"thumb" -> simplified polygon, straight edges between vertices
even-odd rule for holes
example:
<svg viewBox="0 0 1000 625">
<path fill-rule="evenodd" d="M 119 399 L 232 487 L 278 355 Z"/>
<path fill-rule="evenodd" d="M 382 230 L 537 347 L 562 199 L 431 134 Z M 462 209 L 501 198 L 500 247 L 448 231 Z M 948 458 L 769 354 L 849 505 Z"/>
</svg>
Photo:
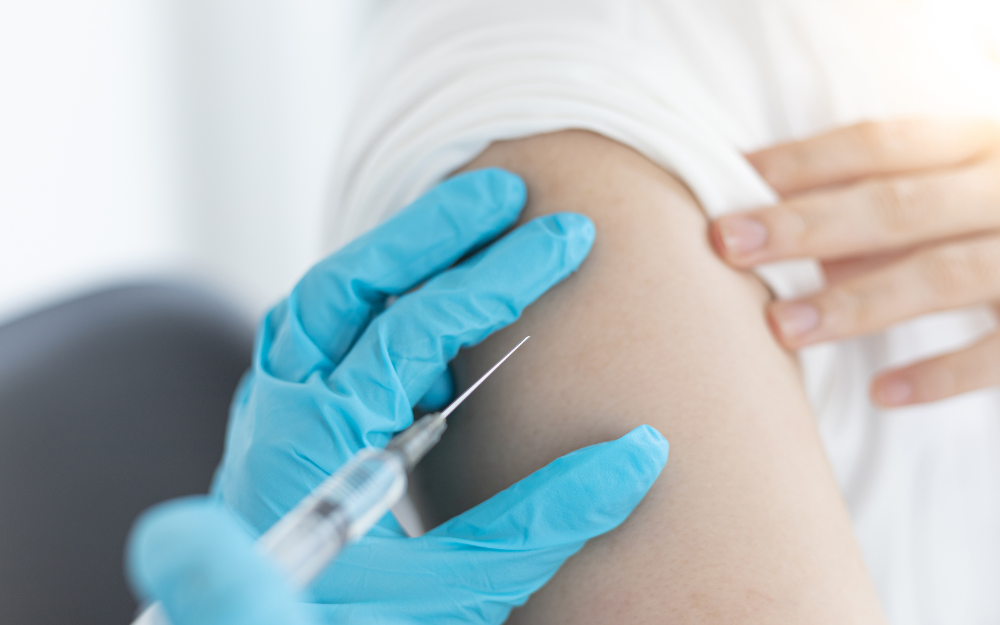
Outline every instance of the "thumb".
<svg viewBox="0 0 1000 625">
<path fill-rule="evenodd" d="M 173 625 L 260 625 L 278 623 L 293 625 L 312 625 L 296 598 L 289 580 L 256 549 L 250 536 L 229 510 L 204 497 L 191 497 L 162 504 L 144 513 L 133 526 L 126 550 L 126 567 L 129 580 L 137 595 L 152 600 L 159 600 Z"/>
</svg>

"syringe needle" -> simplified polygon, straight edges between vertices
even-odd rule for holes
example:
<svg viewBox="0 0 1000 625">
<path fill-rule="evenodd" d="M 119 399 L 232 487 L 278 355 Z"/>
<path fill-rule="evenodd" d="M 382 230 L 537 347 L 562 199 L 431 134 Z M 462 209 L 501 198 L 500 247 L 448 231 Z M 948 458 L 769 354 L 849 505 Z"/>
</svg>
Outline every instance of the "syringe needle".
<svg viewBox="0 0 1000 625">
<path fill-rule="evenodd" d="M 517 345 L 471 386 L 442 411 L 437 418 L 441 419 L 445 419 L 480 385 L 498 368 L 526 341 L 531 337 L 527 336 Z"/>
</svg>

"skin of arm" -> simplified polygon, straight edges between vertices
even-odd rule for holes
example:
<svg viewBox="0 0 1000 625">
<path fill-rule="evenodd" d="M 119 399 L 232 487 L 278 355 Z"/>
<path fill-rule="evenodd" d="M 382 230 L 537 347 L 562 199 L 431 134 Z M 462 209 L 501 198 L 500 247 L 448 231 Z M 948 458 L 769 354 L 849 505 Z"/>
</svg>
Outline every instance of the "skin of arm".
<svg viewBox="0 0 1000 625">
<path fill-rule="evenodd" d="M 852 532 L 849 517 L 826 460 L 794 360 L 773 340 L 763 312 L 771 296 L 757 278 L 729 267 L 711 251 L 706 219 L 692 195 L 677 179 L 635 151 L 588 131 L 568 131 L 493 144 L 466 168 L 501 167 L 522 175 L 528 184 L 529 200 L 522 220 L 557 211 L 580 211 L 594 220 L 598 234 L 591 254 L 579 271 L 527 309 L 520 321 L 461 354 L 454 367 L 458 389 L 464 388 L 523 337 L 532 334 L 532 340 L 473 395 L 451 420 L 451 430 L 421 468 L 418 501 L 430 526 L 481 502 L 568 451 L 618 437 L 642 423 L 657 427 L 671 443 L 671 458 L 660 478 L 630 518 L 616 530 L 592 541 L 510 620 L 519 623 L 883 623 L 884 618 Z"/>
</svg>

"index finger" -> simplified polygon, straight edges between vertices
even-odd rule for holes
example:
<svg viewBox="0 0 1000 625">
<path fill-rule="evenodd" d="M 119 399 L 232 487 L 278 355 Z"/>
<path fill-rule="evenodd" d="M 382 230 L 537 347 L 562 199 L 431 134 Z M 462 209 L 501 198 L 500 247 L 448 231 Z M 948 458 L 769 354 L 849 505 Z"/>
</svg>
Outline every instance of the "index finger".
<svg viewBox="0 0 1000 625">
<path fill-rule="evenodd" d="M 485 502 L 415 539 L 397 540 L 369 536 L 345 552 L 311 588 L 314 596 L 331 609 L 330 622 L 376 622 L 384 614 L 385 588 L 394 588 L 393 600 L 410 608 L 414 622 L 454 622 L 454 615 L 446 612 L 461 599 L 476 599 L 489 616 L 475 622 L 502 622 L 511 608 L 522 604 L 554 575 L 563 562 L 579 550 L 587 540 L 611 530 L 623 522 L 644 497 L 666 465 L 669 447 L 667 441 L 651 426 L 640 426 L 619 439 L 582 448 L 558 459 Z M 448 593 L 448 602 L 427 602 L 428 594 Z M 344 585 L 344 579 L 360 580 L 357 584 Z"/>
<path fill-rule="evenodd" d="M 588 539 L 612 529 L 622 523 L 650 489 L 667 462 L 669 447 L 667 440 L 654 428 L 643 424 L 618 439 L 579 449 L 560 458 L 474 508 L 430 531 L 427 535 L 465 539 L 472 545 L 514 538 L 523 551 L 575 544 L 576 549 Z"/>
<path fill-rule="evenodd" d="M 515 222 L 526 200 L 526 187 L 518 176 L 500 169 L 493 168 L 461 174 L 440 184 L 385 223 L 357 239 L 310 269 L 289 296 L 285 313 L 299 323 L 283 323 L 268 352 L 269 367 L 278 377 L 300 380 L 313 368 L 314 354 L 306 353 L 313 345 L 334 365 L 341 360 L 358 335 L 381 309 L 387 296 L 402 294 L 454 263 L 468 252 L 495 238 Z M 284 332 L 300 336 L 280 336 Z"/>
<path fill-rule="evenodd" d="M 516 321 L 526 307 L 575 271 L 589 253 L 594 239 L 594 224 L 582 214 L 559 213 L 540 217 L 528 222 L 460 265 L 435 277 L 420 289 L 405 296 L 371 323 L 326 382 L 342 406 L 350 406 L 349 432 L 338 443 L 355 447 L 384 446 L 392 435 L 410 425 L 413 415 L 411 408 L 462 348 L 478 344 L 492 333 Z M 342 430 L 343 420 L 334 426 Z"/>
<path fill-rule="evenodd" d="M 1000 139 L 1000 127 L 994 122 L 986 120 L 958 119 L 870 121 L 838 129 L 803 140 L 777 145 L 746 155 L 750 162 L 779 195 L 787 196 L 811 189 L 854 181 L 864 177 L 911 172 L 916 170 L 957 165 L 984 153 Z"/>
</svg>

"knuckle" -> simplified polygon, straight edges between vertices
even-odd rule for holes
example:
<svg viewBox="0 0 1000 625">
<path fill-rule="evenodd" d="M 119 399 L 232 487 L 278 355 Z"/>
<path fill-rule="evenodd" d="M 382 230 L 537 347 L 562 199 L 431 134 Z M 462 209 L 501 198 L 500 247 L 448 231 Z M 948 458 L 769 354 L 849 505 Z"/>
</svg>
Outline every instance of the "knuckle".
<svg viewBox="0 0 1000 625">
<path fill-rule="evenodd" d="M 780 230 L 784 232 L 784 237 L 793 242 L 800 247 L 806 246 L 821 228 L 823 220 L 819 211 L 814 210 L 808 205 L 800 201 L 792 200 L 786 204 L 774 208 L 772 214 L 773 221 L 780 225 Z"/>
<path fill-rule="evenodd" d="M 884 122 L 866 121 L 855 126 L 856 141 L 868 156 L 872 165 L 878 165 L 886 160 L 886 155 L 900 152 L 907 144 L 911 134 L 906 124 L 899 122 Z"/>
<path fill-rule="evenodd" d="M 981 291 L 984 285 L 1000 283 L 1000 266 L 996 252 L 982 246 L 957 245 L 941 248 L 920 257 L 918 267 L 922 278 L 934 294 L 947 299 L 958 298 L 966 294 Z"/>
<path fill-rule="evenodd" d="M 877 296 L 872 290 L 847 285 L 830 289 L 826 309 L 827 323 L 840 332 L 849 332 L 861 330 L 870 326 L 876 316 L 879 305 Z"/>
<path fill-rule="evenodd" d="M 929 217 L 928 212 L 934 204 L 930 191 L 923 185 L 911 181 L 902 180 L 874 185 L 871 194 L 874 218 L 878 227 L 885 232 L 892 234 L 902 234 L 914 230 Z"/>
</svg>

